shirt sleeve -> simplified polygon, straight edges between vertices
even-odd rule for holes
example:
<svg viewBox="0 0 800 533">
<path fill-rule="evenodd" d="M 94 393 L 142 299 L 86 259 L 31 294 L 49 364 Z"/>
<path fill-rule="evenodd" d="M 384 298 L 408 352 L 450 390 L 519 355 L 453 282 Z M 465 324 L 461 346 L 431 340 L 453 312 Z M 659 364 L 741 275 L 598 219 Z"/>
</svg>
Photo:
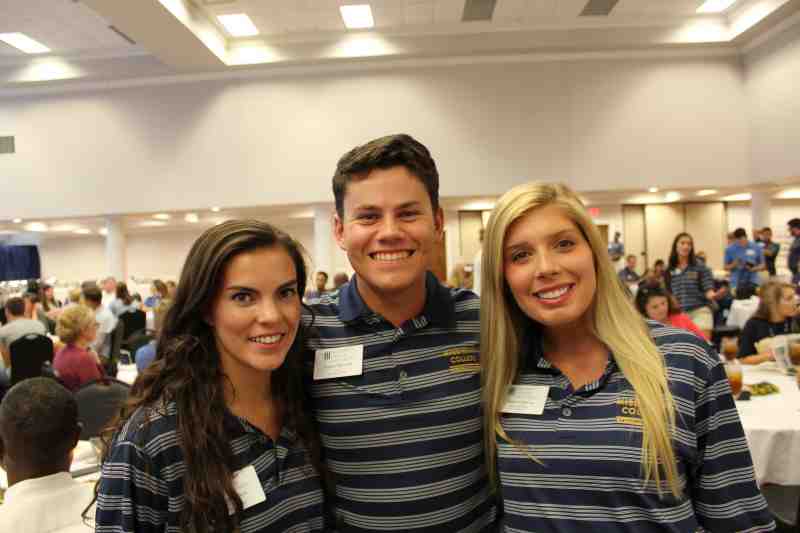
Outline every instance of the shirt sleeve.
<svg viewBox="0 0 800 533">
<path fill-rule="evenodd" d="M 168 483 L 161 475 L 154 462 L 139 446 L 127 440 L 119 440 L 114 442 L 108 458 L 102 467 L 96 511 L 96 533 L 160 533 L 166 530 L 168 512 Z"/>
<path fill-rule="evenodd" d="M 739 344 L 738 357 L 743 357 L 753 355 L 757 353 L 755 345 L 760 339 L 758 332 L 757 323 L 750 318 L 745 324 L 739 339 Z"/>
<path fill-rule="evenodd" d="M 713 276 L 711 271 L 707 266 L 701 270 L 700 277 L 700 283 L 703 294 L 709 290 L 714 288 L 714 283 Z"/>
<path fill-rule="evenodd" d="M 766 503 L 756 483 L 751 456 L 738 413 L 724 369 L 712 348 L 707 348 L 709 360 L 697 362 L 695 380 L 695 422 L 698 456 L 698 461 L 690 476 L 689 489 L 699 524 L 711 533 L 727 533 L 737 531 L 746 531 L 752 533 L 774 531 L 775 525 Z"/>
<path fill-rule="evenodd" d="M 730 248 L 726 248 L 724 256 L 724 262 L 726 265 L 732 262 L 735 258 L 731 249 Z"/>
</svg>

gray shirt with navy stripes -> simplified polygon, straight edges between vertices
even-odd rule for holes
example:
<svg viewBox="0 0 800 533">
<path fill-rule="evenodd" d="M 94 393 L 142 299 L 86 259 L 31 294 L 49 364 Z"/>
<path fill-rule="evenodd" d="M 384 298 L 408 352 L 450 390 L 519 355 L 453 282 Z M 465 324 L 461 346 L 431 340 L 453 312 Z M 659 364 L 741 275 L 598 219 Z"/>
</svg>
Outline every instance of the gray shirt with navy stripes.
<svg viewBox="0 0 800 533">
<path fill-rule="evenodd" d="M 336 479 L 336 510 L 340 531 L 478 532 L 490 529 L 496 516 L 485 472 L 481 425 L 479 343 L 479 300 L 473 292 L 447 289 L 428 272 L 426 282 L 426 301 L 423 313 L 397 328 L 367 307 L 357 291 L 358 276 L 336 292 L 323 295 L 319 303 L 312 305 L 315 320 L 310 343 L 312 350 L 364 345 L 362 375 L 309 382 L 327 464 Z M 308 324 L 312 316 L 306 315 L 303 320 Z M 309 375 L 314 362 L 309 360 Z"/>
<path fill-rule="evenodd" d="M 538 342 L 524 350 L 523 370 L 516 383 L 550 387 L 543 415 L 502 415 L 501 424 L 517 445 L 498 440 L 498 469 L 502 487 L 506 532 L 568 533 L 671 532 L 766 532 L 776 527 L 755 481 L 751 457 L 723 367 L 712 347 L 690 333 L 648 321 L 652 335 L 667 364 L 669 384 L 675 400 L 677 422 L 672 436 L 680 475 L 685 487 L 684 496 L 678 500 L 670 496 L 660 498 L 654 481 L 643 484 L 641 465 L 641 419 L 635 394 L 611 356 L 602 378 L 574 391 L 566 377 L 543 357 Z M 532 461 L 526 452 L 541 460 L 541 464 Z M 665 483 L 661 491 L 669 494 Z"/>
<path fill-rule="evenodd" d="M 183 479 L 185 466 L 177 432 L 177 408 L 173 401 L 157 409 L 140 407 L 113 439 L 109 458 L 103 463 L 96 512 L 96 533 L 178 533 L 184 505 Z M 276 442 L 245 420 L 225 411 L 223 423 L 229 437 L 235 471 L 253 466 L 267 500 L 241 511 L 239 533 L 314 533 L 324 531 L 322 490 L 318 474 L 308 462 L 308 453 L 293 431 L 285 426 Z"/>
</svg>

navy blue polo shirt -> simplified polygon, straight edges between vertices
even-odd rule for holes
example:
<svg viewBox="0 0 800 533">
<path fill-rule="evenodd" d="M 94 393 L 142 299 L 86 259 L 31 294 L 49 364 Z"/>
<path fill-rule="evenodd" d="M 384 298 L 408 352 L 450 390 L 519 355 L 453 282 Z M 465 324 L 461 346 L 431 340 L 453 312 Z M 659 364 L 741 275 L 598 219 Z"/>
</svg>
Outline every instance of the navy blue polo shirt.
<svg viewBox="0 0 800 533">
<path fill-rule="evenodd" d="M 178 533 L 185 500 L 183 478 L 186 467 L 179 444 L 180 437 L 177 431 L 177 408 L 174 401 L 158 408 L 139 408 L 113 439 L 109 458 L 103 463 L 96 510 L 96 533 Z M 223 424 L 229 436 L 235 471 L 253 466 L 266 496 L 265 501 L 243 510 L 239 516 L 241 533 L 271 532 L 314 533 L 324 531 L 323 514 L 323 495 L 319 475 L 308 462 L 308 453 L 293 431 L 285 426 L 276 442 L 245 420 L 225 411 Z"/>
<path fill-rule="evenodd" d="M 485 471 L 481 419 L 479 347 L 479 300 L 473 292 L 446 288 L 429 272 L 426 279 L 426 302 L 422 314 L 397 327 L 367 307 L 357 291 L 358 275 L 336 292 L 323 295 L 319 303 L 311 306 L 315 317 L 309 347 L 313 350 L 363 345 L 363 375 L 311 381 L 312 360 L 308 362 L 309 382 L 327 464 L 336 477 L 336 500 L 334 504 L 341 531 L 408 531 L 431 532 L 482 531 L 494 523 L 495 511 Z M 306 313 L 304 323 L 309 324 L 313 318 Z"/>
<path fill-rule="evenodd" d="M 677 424 L 672 434 L 684 496 L 678 500 L 672 497 L 666 482 L 662 480 L 663 499 L 653 479 L 644 485 L 641 466 L 642 423 L 636 395 L 611 356 L 601 378 L 575 391 L 566 377 L 542 356 L 540 344 L 525 352 L 524 368 L 515 384 L 549 386 L 549 392 L 543 415 L 504 414 L 500 422 L 515 445 L 498 438 L 498 467 L 504 507 L 504 527 L 506 532 L 617 533 L 772 531 L 775 526 L 754 477 L 751 457 L 723 367 L 710 346 L 690 333 L 649 321 L 652 335 L 667 364 L 669 385 L 675 399 Z"/>
<path fill-rule="evenodd" d="M 675 296 L 679 303 L 682 311 L 687 312 L 709 305 L 704 292 L 714 288 L 714 283 L 712 274 L 709 268 L 698 264 L 688 266 L 683 270 L 676 268 L 670 271 L 670 285 L 669 290 Z"/>
</svg>

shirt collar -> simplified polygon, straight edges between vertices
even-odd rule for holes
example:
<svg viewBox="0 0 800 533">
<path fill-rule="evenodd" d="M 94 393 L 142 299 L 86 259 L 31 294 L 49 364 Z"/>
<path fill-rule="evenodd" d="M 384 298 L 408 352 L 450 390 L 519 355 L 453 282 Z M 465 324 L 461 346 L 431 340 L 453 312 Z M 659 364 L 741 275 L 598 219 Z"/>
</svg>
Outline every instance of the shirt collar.
<svg viewBox="0 0 800 533">
<path fill-rule="evenodd" d="M 422 314 L 430 323 L 445 326 L 453 324 L 455 320 L 455 309 L 450 290 L 439 282 L 431 272 L 426 272 L 426 299 Z M 352 322 L 360 318 L 365 318 L 376 314 L 364 302 L 357 290 L 358 276 L 356 273 L 351 281 L 340 288 L 339 317 L 343 322 Z"/>
<path fill-rule="evenodd" d="M 61 488 L 70 486 L 75 483 L 70 473 L 66 472 L 58 472 L 58 473 L 41 477 L 28 479 L 16 483 L 5 492 L 4 498 L 7 504 L 14 498 L 23 498 L 27 495 L 37 493 L 55 491 Z"/>
</svg>

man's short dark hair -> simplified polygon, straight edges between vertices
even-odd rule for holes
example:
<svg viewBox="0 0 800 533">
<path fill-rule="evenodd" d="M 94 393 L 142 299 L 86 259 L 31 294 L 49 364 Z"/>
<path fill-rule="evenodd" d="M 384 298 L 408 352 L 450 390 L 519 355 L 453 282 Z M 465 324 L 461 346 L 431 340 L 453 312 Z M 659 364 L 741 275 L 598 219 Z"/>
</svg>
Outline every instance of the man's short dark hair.
<svg viewBox="0 0 800 533">
<path fill-rule="evenodd" d="M 7 300 L 5 304 L 6 313 L 16 316 L 23 316 L 25 311 L 25 303 L 23 298 L 19 297 L 12 297 Z"/>
<path fill-rule="evenodd" d="M 635 259 L 637 258 L 636 255 L 632 254 L 630 254 L 626 256 L 626 260 L 628 260 L 632 258 Z"/>
<path fill-rule="evenodd" d="M 12 454 L 17 462 L 22 462 L 31 467 L 37 467 L 42 469 L 55 468 L 64 462 L 75 443 L 78 424 L 78 408 L 74 395 L 52 378 L 28 378 L 10 389 L 0 405 L 0 438 L 2 442 L 4 454 Z"/>
<path fill-rule="evenodd" d="M 428 149 L 408 134 L 396 134 L 379 138 L 352 149 L 340 158 L 333 179 L 333 190 L 337 213 L 341 219 L 344 214 L 344 200 L 348 183 L 365 177 L 372 171 L 378 169 L 387 169 L 398 166 L 404 167 L 422 182 L 428 194 L 434 213 L 439 209 L 439 177 L 436 165 Z"/>
<path fill-rule="evenodd" d="M 747 233 L 745 229 L 743 228 L 737 228 L 733 233 L 734 238 L 736 239 L 747 238 Z"/>
<path fill-rule="evenodd" d="M 102 295 L 101 291 L 98 287 L 94 286 L 95 287 L 87 287 L 82 290 L 84 300 L 99 304 L 102 302 Z"/>
<path fill-rule="evenodd" d="M 768 232 L 772 233 L 772 231 L 770 227 L 765 227 L 760 231 L 764 232 Z"/>
<path fill-rule="evenodd" d="M 800 229 L 800 218 L 793 218 L 788 221 L 787 224 L 790 228 L 795 229 Z"/>
<path fill-rule="evenodd" d="M 325 277 L 326 281 L 329 279 L 327 272 L 323 271 L 317 271 L 317 275 L 323 275 Z"/>
</svg>

